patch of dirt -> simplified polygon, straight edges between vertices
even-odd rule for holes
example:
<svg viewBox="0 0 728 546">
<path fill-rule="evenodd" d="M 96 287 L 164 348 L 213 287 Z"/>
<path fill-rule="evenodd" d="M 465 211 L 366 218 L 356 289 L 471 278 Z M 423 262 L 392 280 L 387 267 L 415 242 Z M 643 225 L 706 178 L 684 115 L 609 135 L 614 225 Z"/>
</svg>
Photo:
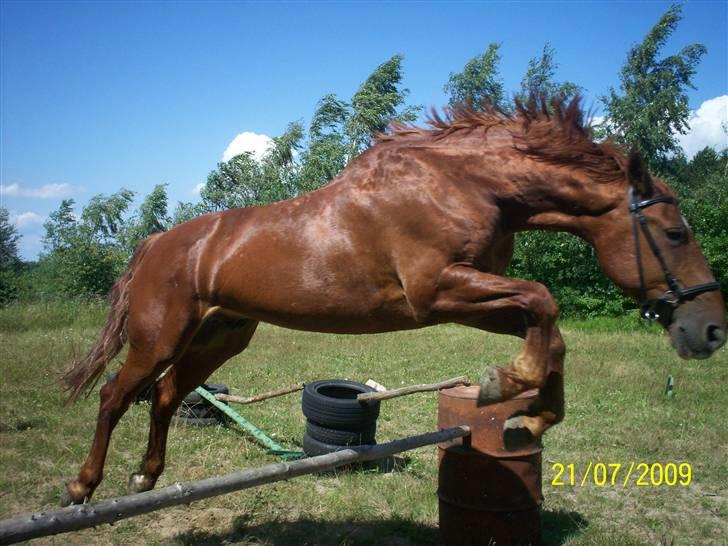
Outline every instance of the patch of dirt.
<svg viewBox="0 0 728 546">
<path fill-rule="evenodd" d="M 205 532 L 213 532 L 218 535 L 233 531 L 233 520 L 239 514 L 235 511 L 223 508 L 198 508 L 192 509 L 166 511 L 160 512 L 155 519 L 155 523 L 151 525 L 149 530 L 161 539 L 172 539 L 182 534 Z"/>
</svg>

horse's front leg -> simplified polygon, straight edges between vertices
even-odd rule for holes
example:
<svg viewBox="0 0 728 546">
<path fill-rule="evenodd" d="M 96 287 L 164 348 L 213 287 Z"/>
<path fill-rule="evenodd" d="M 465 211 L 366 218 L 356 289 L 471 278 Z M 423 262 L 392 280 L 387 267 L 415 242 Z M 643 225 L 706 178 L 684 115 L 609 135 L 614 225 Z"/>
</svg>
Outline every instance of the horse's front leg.
<svg viewBox="0 0 728 546">
<path fill-rule="evenodd" d="M 558 307 L 548 290 L 537 282 L 511 279 L 479 271 L 466 265 L 456 265 L 445 270 L 440 278 L 431 316 L 436 321 L 453 321 L 490 331 L 515 335 L 525 339 L 524 348 L 511 364 L 500 368 L 486 368 L 480 382 L 481 387 L 478 404 L 485 405 L 507 400 L 529 389 L 537 388 L 541 391 L 526 415 L 514 416 L 506 422 L 505 436 L 507 447 L 515 448 L 539 436 L 549 427 L 561 420 L 564 412 L 563 379 L 564 344 L 557 327 Z"/>
</svg>

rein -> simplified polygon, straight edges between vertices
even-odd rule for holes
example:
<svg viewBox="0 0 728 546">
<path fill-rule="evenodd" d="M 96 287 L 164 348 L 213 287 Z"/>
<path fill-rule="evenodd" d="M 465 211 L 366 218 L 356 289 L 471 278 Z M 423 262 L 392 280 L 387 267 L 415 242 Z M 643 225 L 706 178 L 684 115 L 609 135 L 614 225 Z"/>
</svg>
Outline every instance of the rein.
<svg viewBox="0 0 728 546">
<path fill-rule="evenodd" d="M 670 196 L 662 194 L 642 201 L 633 187 L 630 191 L 630 210 L 632 217 L 632 227 L 635 244 L 635 251 L 640 283 L 640 314 L 642 318 L 653 321 L 658 321 L 666 327 L 670 324 L 674 310 L 683 303 L 691 300 L 700 294 L 720 289 L 720 283 L 714 282 L 704 283 L 685 288 L 681 288 L 668 266 L 665 259 L 649 229 L 643 209 L 659 203 L 675 204 L 675 200 Z M 640 245 L 639 232 L 640 227 L 653 254 L 657 259 L 661 266 L 669 289 L 655 300 L 648 300 Z"/>
</svg>

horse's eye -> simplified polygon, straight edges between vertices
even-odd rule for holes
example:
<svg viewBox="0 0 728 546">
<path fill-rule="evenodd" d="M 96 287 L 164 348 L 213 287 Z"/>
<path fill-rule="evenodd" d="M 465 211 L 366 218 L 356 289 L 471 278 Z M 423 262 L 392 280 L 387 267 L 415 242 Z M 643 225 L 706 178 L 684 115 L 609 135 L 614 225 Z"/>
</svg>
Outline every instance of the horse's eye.
<svg viewBox="0 0 728 546">
<path fill-rule="evenodd" d="M 677 228 L 670 228 L 666 230 L 666 234 L 671 244 L 676 245 L 683 244 L 687 242 L 687 232 L 684 228 L 681 227 Z"/>
</svg>

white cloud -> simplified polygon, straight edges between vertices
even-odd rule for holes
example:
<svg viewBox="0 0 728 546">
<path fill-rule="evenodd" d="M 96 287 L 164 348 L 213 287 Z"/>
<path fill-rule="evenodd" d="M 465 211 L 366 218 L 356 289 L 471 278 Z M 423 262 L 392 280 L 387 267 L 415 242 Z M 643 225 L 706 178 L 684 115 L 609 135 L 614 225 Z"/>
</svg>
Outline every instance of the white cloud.
<svg viewBox="0 0 728 546">
<path fill-rule="evenodd" d="M 254 158 L 260 161 L 271 146 L 273 142 L 270 136 L 248 132 L 244 132 L 237 135 L 230 143 L 224 152 L 222 157 L 223 161 L 228 161 L 232 158 L 244 152 L 252 152 Z"/>
<path fill-rule="evenodd" d="M 86 191 L 84 187 L 75 186 L 67 183 L 55 184 L 46 184 L 38 188 L 23 187 L 16 183 L 8 185 L 0 185 L 0 195 L 11 197 L 21 197 L 40 198 L 44 199 L 49 198 L 54 198 L 67 197 L 74 194 Z"/>
<path fill-rule="evenodd" d="M 721 125 L 728 124 L 728 95 L 723 95 L 703 102 L 697 111 L 692 112 L 688 123 L 690 127 L 686 135 L 677 134 L 678 141 L 690 160 L 697 152 L 708 146 L 720 151 L 728 147 L 728 136 Z"/>
<path fill-rule="evenodd" d="M 20 212 L 10 210 L 8 217 L 9 222 L 15 225 L 20 236 L 18 243 L 18 250 L 20 255 L 23 260 L 36 260 L 43 247 L 43 222 L 47 219 L 40 215 L 32 211 Z"/>
<path fill-rule="evenodd" d="M 192 193 L 196 195 L 200 195 L 201 191 L 205 186 L 206 185 L 205 182 L 200 182 L 192 189 Z"/>
<path fill-rule="evenodd" d="M 30 211 L 19 213 L 11 211 L 9 215 L 9 222 L 16 225 L 21 230 L 27 229 L 33 226 L 42 224 L 44 222 L 45 218 L 34 212 Z"/>
</svg>

